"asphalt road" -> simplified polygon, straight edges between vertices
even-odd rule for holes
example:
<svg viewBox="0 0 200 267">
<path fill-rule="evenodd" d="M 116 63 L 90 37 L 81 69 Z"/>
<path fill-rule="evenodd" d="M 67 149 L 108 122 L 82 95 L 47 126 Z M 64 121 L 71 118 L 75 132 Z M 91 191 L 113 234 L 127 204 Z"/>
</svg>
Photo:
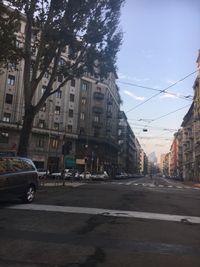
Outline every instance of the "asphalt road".
<svg viewBox="0 0 200 267">
<path fill-rule="evenodd" d="M 158 177 L 151 178 L 145 178 L 93 183 L 67 183 L 65 187 L 59 186 L 41 187 L 33 204 L 23 205 L 17 200 L 0 202 L 0 267 L 97 267 L 101 266 L 130 267 L 140 266 L 157 267 L 180 267 L 200 267 L 200 188 L 186 185 L 179 182 L 175 182 Z"/>
</svg>

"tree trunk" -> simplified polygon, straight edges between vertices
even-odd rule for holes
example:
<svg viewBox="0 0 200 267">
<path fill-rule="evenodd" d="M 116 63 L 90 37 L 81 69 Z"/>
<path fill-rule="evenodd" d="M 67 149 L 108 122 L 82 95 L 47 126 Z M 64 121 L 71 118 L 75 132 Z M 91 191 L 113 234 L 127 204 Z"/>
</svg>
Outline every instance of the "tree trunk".
<svg viewBox="0 0 200 267">
<path fill-rule="evenodd" d="M 19 156 L 26 157 L 28 152 L 29 142 L 30 135 L 32 130 L 33 122 L 35 115 L 34 111 L 32 106 L 25 110 L 25 114 L 24 116 L 23 125 L 20 134 L 20 138 L 19 142 L 18 151 L 17 153 Z"/>
</svg>

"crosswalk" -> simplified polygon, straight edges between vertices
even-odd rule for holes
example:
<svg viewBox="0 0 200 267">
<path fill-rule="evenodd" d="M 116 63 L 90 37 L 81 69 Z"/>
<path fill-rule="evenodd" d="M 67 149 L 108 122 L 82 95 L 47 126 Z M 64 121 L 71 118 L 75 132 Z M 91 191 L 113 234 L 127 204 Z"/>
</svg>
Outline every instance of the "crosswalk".
<svg viewBox="0 0 200 267">
<path fill-rule="evenodd" d="M 127 182 L 123 181 L 125 182 L 112 181 L 114 182 L 111 182 L 111 184 L 119 185 L 132 186 L 139 187 L 143 186 L 141 187 L 156 188 L 163 188 L 180 189 L 187 189 L 200 190 L 200 188 L 199 187 L 183 185 L 167 184 L 162 184 L 146 183 L 137 183 L 132 181 Z"/>
</svg>

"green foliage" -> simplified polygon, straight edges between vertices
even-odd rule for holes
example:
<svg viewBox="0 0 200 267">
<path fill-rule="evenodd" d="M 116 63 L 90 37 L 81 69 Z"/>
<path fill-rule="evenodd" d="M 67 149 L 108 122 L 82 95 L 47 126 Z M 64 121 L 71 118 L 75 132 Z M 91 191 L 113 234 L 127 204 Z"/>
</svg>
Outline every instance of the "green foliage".
<svg viewBox="0 0 200 267">
<path fill-rule="evenodd" d="M 1 53 L 0 62 L 16 61 L 23 57 L 24 63 L 24 90 L 25 108 L 28 115 L 30 108 L 33 115 L 37 113 L 44 104 L 48 97 L 58 91 L 64 86 L 66 82 L 76 77 L 81 77 L 86 71 L 100 80 L 106 78 L 109 73 L 116 71 L 116 57 L 122 38 L 122 34 L 119 28 L 120 8 L 125 0 L 22 0 L 7 0 L 6 4 L 12 7 L 12 11 L 8 11 L 9 17 L 0 16 L 0 48 L 3 53 Z M 16 39 L 16 22 L 20 20 L 20 16 L 25 19 L 26 25 L 23 35 L 23 50 L 16 49 L 15 45 Z M 44 93 L 34 107 L 32 104 L 32 100 L 41 81 L 46 72 L 50 77 Z M 54 84 L 60 74 L 63 76 L 63 82 Z M 26 121 L 26 112 L 25 117 L 24 121 Z M 66 53 L 62 52 L 66 49 Z"/>
<path fill-rule="evenodd" d="M 115 71 L 116 67 L 116 57 L 122 37 L 122 33 L 118 31 L 119 22 L 120 8 L 125 0 L 103 0 L 99 1 L 89 0 L 62 0 L 58 1 L 54 0 L 31 0 L 27 1 L 23 0 L 13 0 L 7 1 L 15 10 L 23 13 L 27 18 L 26 36 L 25 45 L 26 50 L 24 55 L 25 61 L 31 54 L 31 50 L 37 52 L 36 58 L 35 73 L 39 71 L 48 72 L 52 75 L 52 62 L 61 57 L 60 51 L 64 49 L 67 45 L 70 49 L 69 59 L 74 61 L 72 65 L 67 64 L 65 70 L 63 67 L 63 73 L 67 79 L 68 75 L 81 76 L 86 69 L 93 75 L 97 75 L 102 79 L 111 71 Z M 4 18 L 4 33 L 1 37 L 3 40 L 7 38 L 6 42 L 0 42 L 11 44 L 10 40 L 12 37 L 15 42 L 13 21 L 5 22 Z M 14 56 L 16 52 L 13 47 L 7 46 L 5 55 L 7 55 L 9 59 Z M 34 34 L 36 39 L 30 39 Z M 59 70 L 60 73 L 59 65 L 54 67 Z"/>
<path fill-rule="evenodd" d="M 4 6 L 0 1 L 0 54 L 0 65 L 2 68 L 6 66 L 10 63 L 14 63 L 15 66 L 22 57 L 22 50 L 18 47 L 17 46 L 16 32 L 18 28 L 19 24 L 18 20 L 19 16 L 18 12 L 10 12 L 10 10 L 4 7 Z"/>
</svg>

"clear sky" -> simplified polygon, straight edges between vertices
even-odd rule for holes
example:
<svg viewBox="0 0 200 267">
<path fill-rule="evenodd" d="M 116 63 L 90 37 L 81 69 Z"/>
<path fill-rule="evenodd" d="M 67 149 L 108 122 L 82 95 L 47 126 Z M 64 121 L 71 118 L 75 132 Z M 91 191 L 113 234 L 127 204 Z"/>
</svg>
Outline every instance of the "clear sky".
<svg viewBox="0 0 200 267">
<path fill-rule="evenodd" d="M 197 70 L 197 65 L 196 61 L 200 47 L 200 0 L 126 0 L 121 15 L 121 27 L 124 33 L 122 46 L 118 56 L 118 84 L 120 88 L 120 92 L 123 102 L 121 109 L 125 111 L 129 122 L 135 134 L 138 138 L 142 146 L 147 154 L 155 151 L 158 157 L 162 153 L 168 152 L 173 138 L 173 133 L 180 128 L 183 118 L 192 102 L 192 98 L 181 98 L 181 96 L 193 96 L 193 85 L 198 73 L 196 73 L 190 76 L 167 90 L 177 96 L 162 93 L 143 104 L 141 103 L 159 92 L 136 87 L 131 84 L 135 84 L 162 90 Z M 162 118 L 161 117 L 178 109 L 180 110 Z M 143 129 L 149 130 L 144 133 Z"/>
</svg>

